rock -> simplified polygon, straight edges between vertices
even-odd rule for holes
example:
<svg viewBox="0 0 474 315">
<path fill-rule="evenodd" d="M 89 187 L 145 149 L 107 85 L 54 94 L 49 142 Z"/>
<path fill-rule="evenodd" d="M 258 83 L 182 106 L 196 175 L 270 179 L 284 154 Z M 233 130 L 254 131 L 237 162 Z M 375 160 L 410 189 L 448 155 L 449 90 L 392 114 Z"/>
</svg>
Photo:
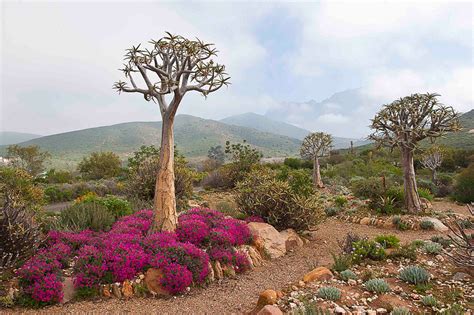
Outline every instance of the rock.
<svg viewBox="0 0 474 315">
<path fill-rule="evenodd" d="M 168 296 L 169 294 L 166 290 L 161 287 L 160 281 L 163 277 L 163 273 L 159 269 L 151 268 L 149 269 L 148 269 L 145 275 L 144 281 L 148 291 L 154 295 L 163 295 Z"/>
<path fill-rule="evenodd" d="M 121 290 L 120 289 L 120 285 L 116 283 L 111 285 L 112 291 L 112 292 L 115 297 L 120 299 L 122 296 Z"/>
<path fill-rule="evenodd" d="M 209 270 L 208 279 L 210 282 L 214 282 L 215 280 L 215 275 L 214 270 L 211 263 L 209 261 L 208 264 L 208 268 Z"/>
<path fill-rule="evenodd" d="M 433 208 L 432 204 L 431 203 L 429 200 L 423 197 L 420 197 L 420 200 L 422 209 L 427 210 L 429 210 Z"/>
<path fill-rule="evenodd" d="M 324 267 L 318 267 L 305 275 L 302 280 L 306 283 L 316 281 L 323 281 L 330 280 L 334 277 L 332 273 L 328 268 Z"/>
<path fill-rule="evenodd" d="M 279 299 L 283 297 L 284 295 L 282 291 L 276 291 L 277 295 L 277 299 Z"/>
<path fill-rule="evenodd" d="M 305 287 L 305 285 L 306 285 L 304 281 L 300 280 L 298 283 L 299 286 L 301 287 Z"/>
<path fill-rule="evenodd" d="M 111 295 L 111 290 L 110 285 L 103 285 L 101 289 L 101 295 L 105 297 L 109 298 L 113 295 Z"/>
<path fill-rule="evenodd" d="M 364 225 L 370 225 L 371 223 L 371 218 L 369 217 L 365 217 L 361 219 L 359 223 L 359 224 Z"/>
<path fill-rule="evenodd" d="M 427 221 L 429 221 L 433 223 L 433 229 L 440 232 L 444 232 L 449 230 L 450 229 L 439 220 L 439 219 L 431 217 L 426 217 L 422 220 Z"/>
<path fill-rule="evenodd" d="M 125 298 L 129 298 L 133 296 L 133 288 L 129 280 L 125 280 L 122 285 L 122 293 Z"/>
<path fill-rule="evenodd" d="M 215 261 L 213 264 L 213 266 L 215 277 L 218 281 L 219 280 L 224 278 L 223 270 L 221 266 L 219 261 Z"/>
<path fill-rule="evenodd" d="M 384 308 L 378 308 L 376 311 L 377 315 L 387 314 L 389 312 Z"/>
<path fill-rule="evenodd" d="M 285 230 L 280 232 L 280 235 L 285 239 L 285 243 L 286 251 L 294 250 L 295 248 L 302 247 L 304 244 L 303 240 L 300 237 L 293 229 L 287 229 Z"/>
<path fill-rule="evenodd" d="M 193 200 L 189 200 L 188 202 L 188 206 L 191 208 L 199 208 L 201 207 L 197 201 Z"/>
<path fill-rule="evenodd" d="M 63 298 L 61 302 L 62 303 L 66 303 L 73 299 L 75 293 L 75 289 L 72 278 L 68 277 L 65 277 L 63 283 L 63 290 L 62 288 L 63 294 Z"/>
<path fill-rule="evenodd" d="M 377 314 L 375 310 L 368 310 L 367 313 L 367 315 L 376 315 Z"/>
<path fill-rule="evenodd" d="M 452 280 L 457 281 L 469 281 L 470 276 L 466 273 L 460 272 L 456 272 L 452 278 Z"/>
<path fill-rule="evenodd" d="M 394 227 L 393 220 L 394 219 L 390 218 L 386 220 L 383 225 L 384 228 L 392 228 Z"/>
<path fill-rule="evenodd" d="M 265 254 L 269 256 L 270 259 L 278 258 L 286 254 L 286 239 L 280 235 L 280 233 L 272 226 L 270 224 L 258 222 L 249 222 L 248 226 L 252 234 L 258 242 L 261 242 L 260 246 Z"/>
<path fill-rule="evenodd" d="M 444 258 L 442 255 L 439 254 L 435 256 L 436 259 L 441 262 L 444 262 L 445 259 Z"/>
<path fill-rule="evenodd" d="M 272 305 L 266 305 L 256 314 L 259 315 L 283 315 L 282 311 L 276 306 Z"/>
<path fill-rule="evenodd" d="M 334 309 L 334 313 L 337 314 L 345 314 L 347 313 L 345 309 L 339 306 L 338 306 Z"/>
<path fill-rule="evenodd" d="M 252 246 L 248 246 L 247 250 L 250 257 L 252 261 L 253 266 L 256 267 L 263 265 L 263 259 L 259 252 L 253 247 Z"/>
<path fill-rule="evenodd" d="M 245 256 L 249 264 L 250 268 L 253 268 L 254 266 L 254 264 L 252 258 L 251 258 L 248 250 L 249 249 L 247 248 L 251 246 L 245 245 L 246 246 L 242 246 L 238 248 L 237 247 L 237 251 Z"/>
<path fill-rule="evenodd" d="M 268 289 L 261 292 L 258 299 L 256 308 L 256 312 L 257 312 L 267 305 L 271 305 L 275 304 L 278 298 L 277 296 L 277 292 L 271 289 Z"/>
<path fill-rule="evenodd" d="M 347 281 L 350 286 L 354 286 L 357 285 L 357 281 L 353 279 L 348 279 L 348 281 Z"/>
</svg>

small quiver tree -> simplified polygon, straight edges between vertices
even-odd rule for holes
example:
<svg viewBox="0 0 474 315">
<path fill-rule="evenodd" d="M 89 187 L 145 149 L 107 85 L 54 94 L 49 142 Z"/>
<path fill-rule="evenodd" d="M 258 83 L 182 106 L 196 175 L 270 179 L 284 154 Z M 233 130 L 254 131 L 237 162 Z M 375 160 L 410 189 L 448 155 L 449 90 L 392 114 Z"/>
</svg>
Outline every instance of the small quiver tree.
<svg viewBox="0 0 474 315">
<path fill-rule="evenodd" d="M 150 41 L 151 49 L 142 49 L 139 45 L 127 50 L 124 68 L 121 70 L 131 85 L 120 80 L 113 85 L 118 92 L 137 93 L 142 94 L 146 101 L 152 101 L 158 104 L 162 118 L 162 132 L 159 170 L 157 176 L 154 200 L 154 220 L 151 232 L 163 230 L 168 231 L 176 230 L 177 218 L 174 179 L 174 140 L 173 129 L 174 119 L 179 105 L 187 92 L 194 91 L 201 93 L 204 97 L 228 84 L 229 78 L 225 71 L 225 66 L 214 62 L 212 58 L 217 52 L 213 45 L 202 42 L 198 39 L 191 40 L 168 33 L 166 36 L 156 41 Z M 139 82 L 135 77 L 139 77 Z M 140 87 L 140 83 L 145 85 Z"/>
<path fill-rule="evenodd" d="M 331 147 L 332 143 L 332 139 L 331 135 L 321 132 L 317 132 L 315 133 L 311 133 L 304 138 L 300 151 L 300 155 L 305 159 L 312 160 L 313 162 L 313 183 L 315 188 L 324 188 L 320 173 L 320 169 L 319 158 L 327 154 Z"/>
<path fill-rule="evenodd" d="M 375 130 L 368 138 L 375 141 L 379 144 L 393 148 L 399 148 L 401 152 L 401 162 L 403 170 L 404 188 L 404 198 L 405 206 L 408 211 L 413 213 L 421 211 L 421 204 L 417 189 L 413 159 L 414 152 L 420 141 L 429 138 L 433 143 L 435 139 L 442 136 L 448 132 L 459 130 L 459 115 L 452 107 L 441 104 L 437 101 L 438 94 L 413 94 L 395 101 L 390 104 L 384 106 L 380 112 L 372 120 L 371 128 Z"/>
<path fill-rule="evenodd" d="M 432 182 L 436 184 L 437 180 L 437 174 L 436 170 L 441 166 L 443 159 L 443 152 L 441 148 L 436 146 L 434 146 L 425 151 L 421 158 L 421 163 L 423 166 L 431 171 L 431 174 Z"/>
</svg>

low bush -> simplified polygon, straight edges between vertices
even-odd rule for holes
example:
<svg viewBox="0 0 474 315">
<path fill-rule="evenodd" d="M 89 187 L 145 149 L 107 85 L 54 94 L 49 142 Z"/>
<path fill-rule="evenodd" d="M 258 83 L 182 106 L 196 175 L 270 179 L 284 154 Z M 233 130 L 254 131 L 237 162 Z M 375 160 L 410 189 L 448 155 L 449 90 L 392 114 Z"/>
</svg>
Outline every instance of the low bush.
<svg viewBox="0 0 474 315">
<path fill-rule="evenodd" d="M 420 225 L 421 229 L 426 230 L 430 230 L 434 229 L 434 223 L 432 221 L 428 220 L 424 220 L 420 222 Z"/>
<path fill-rule="evenodd" d="M 391 315 L 410 315 L 412 314 L 409 309 L 408 309 L 404 307 L 395 307 L 390 314 Z"/>
<path fill-rule="evenodd" d="M 403 219 L 399 216 L 394 216 L 392 220 L 392 222 L 396 228 L 402 231 L 410 229 L 409 228 L 409 226 L 407 222 L 403 221 Z"/>
<path fill-rule="evenodd" d="M 440 244 L 435 242 L 429 241 L 425 242 L 425 243 L 423 247 L 424 250 L 427 254 L 436 255 L 441 253 L 443 249 L 443 246 Z"/>
<path fill-rule="evenodd" d="M 132 208 L 130 203 L 126 200 L 122 198 L 116 196 L 108 195 L 105 197 L 99 197 L 94 193 L 88 193 L 76 199 L 75 204 L 96 203 L 105 206 L 113 216 L 117 219 L 123 216 L 132 214 Z"/>
<path fill-rule="evenodd" d="M 414 261 L 417 258 L 416 247 L 411 245 L 404 245 L 399 248 L 398 248 L 389 255 L 390 257 L 395 259 L 400 258 L 404 258 L 409 259 Z"/>
<path fill-rule="evenodd" d="M 474 202 L 474 163 L 472 163 L 456 177 L 453 191 L 453 195 L 456 201 L 465 203 Z"/>
<path fill-rule="evenodd" d="M 385 191 L 381 177 L 370 177 L 368 178 L 361 178 L 352 182 L 351 184 L 351 188 L 355 196 L 362 198 L 369 198 L 374 200 L 384 195 Z"/>
<path fill-rule="evenodd" d="M 434 197 L 430 190 L 426 188 L 420 187 L 422 188 L 418 188 L 418 193 L 421 198 L 424 198 L 430 201 L 431 201 L 435 198 Z"/>
<path fill-rule="evenodd" d="M 305 197 L 294 193 L 288 183 L 283 181 L 277 180 L 273 171 L 268 169 L 257 168 L 250 172 L 244 181 L 238 183 L 236 200 L 240 211 L 249 216 L 258 216 L 264 219 L 265 221 L 279 229 L 293 228 L 296 230 L 304 230 L 318 222 L 322 216 L 322 203 L 317 196 Z"/>
<path fill-rule="evenodd" d="M 391 290 L 390 287 L 386 281 L 382 279 L 377 278 L 366 281 L 364 284 L 364 286 L 368 291 L 373 292 L 379 294 L 388 292 Z"/>
<path fill-rule="evenodd" d="M 341 272 L 345 270 L 346 270 L 352 266 L 352 256 L 348 254 L 337 255 L 332 253 L 332 257 L 334 262 L 332 266 L 333 271 Z"/>
<path fill-rule="evenodd" d="M 59 216 L 58 229 L 63 230 L 76 231 L 76 232 L 87 229 L 90 229 L 94 231 L 106 231 L 111 227 L 115 220 L 114 215 L 104 206 L 95 202 L 90 202 L 73 205 L 62 211 Z"/>
<path fill-rule="evenodd" d="M 326 300 L 335 301 L 340 299 L 341 295 L 341 291 L 337 288 L 328 286 L 329 287 L 322 287 L 317 291 L 317 295 L 318 297 Z"/>
<path fill-rule="evenodd" d="M 339 207 L 336 207 L 332 206 L 334 207 L 329 207 L 324 210 L 326 215 L 327 216 L 329 217 L 337 215 L 341 210 Z"/>
<path fill-rule="evenodd" d="M 336 198 L 334 200 L 335 205 L 339 207 L 341 207 L 345 206 L 348 202 L 347 198 L 343 196 L 336 196 Z"/>
<path fill-rule="evenodd" d="M 431 307 L 436 307 L 438 304 L 438 302 L 436 298 L 431 295 L 427 295 L 422 297 L 422 301 L 423 305 Z"/>
<path fill-rule="evenodd" d="M 375 242 L 379 243 L 381 245 L 385 248 L 398 248 L 400 243 L 400 240 L 394 235 L 380 235 L 375 238 Z"/>
<path fill-rule="evenodd" d="M 354 249 L 352 253 L 352 258 L 353 262 L 357 263 L 363 260 L 368 258 L 374 260 L 382 260 L 386 258 L 386 253 L 383 247 L 378 243 L 374 241 L 365 240 L 361 240 L 353 243 Z"/>
<path fill-rule="evenodd" d="M 409 266 L 401 270 L 399 276 L 402 281 L 412 284 L 416 285 L 419 284 L 427 284 L 430 279 L 430 275 L 424 268 L 417 266 Z"/>
<path fill-rule="evenodd" d="M 124 190 L 122 183 L 118 182 L 114 179 L 104 179 L 96 181 L 82 181 L 73 183 L 55 184 L 46 186 L 45 191 L 46 200 L 51 203 L 56 202 L 72 201 L 73 200 L 88 193 L 93 193 L 98 196 L 113 195 L 118 195 L 123 194 Z"/>
<path fill-rule="evenodd" d="M 354 280 L 357 279 L 357 275 L 352 271 L 348 269 L 347 270 L 341 271 L 340 274 L 339 274 L 342 280 L 347 281 L 350 279 Z"/>
<path fill-rule="evenodd" d="M 444 238 L 443 236 L 433 236 L 432 238 L 431 236 L 431 241 L 437 243 L 441 244 L 443 247 L 447 247 L 452 244 L 452 240 L 448 238 Z"/>
</svg>

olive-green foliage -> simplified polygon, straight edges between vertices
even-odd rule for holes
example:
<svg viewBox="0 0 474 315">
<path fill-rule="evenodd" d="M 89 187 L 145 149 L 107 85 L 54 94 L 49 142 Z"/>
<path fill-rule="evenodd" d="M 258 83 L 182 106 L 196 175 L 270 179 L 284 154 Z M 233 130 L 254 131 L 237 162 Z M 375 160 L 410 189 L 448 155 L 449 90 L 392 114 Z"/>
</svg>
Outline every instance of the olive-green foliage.
<svg viewBox="0 0 474 315">
<path fill-rule="evenodd" d="M 348 202 L 347 198 L 343 196 L 339 195 L 340 196 L 336 196 L 334 200 L 335 205 L 339 207 L 344 207 Z"/>
<path fill-rule="evenodd" d="M 364 284 L 364 286 L 368 291 L 377 293 L 378 294 L 389 292 L 391 290 L 390 287 L 386 281 L 382 279 L 376 278 L 368 280 Z"/>
<path fill-rule="evenodd" d="M 350 184 L 353 192 L 357 197 L 364 198 L 376 199 L 380 196 L 383 196 L 385 192 L 385 188 L 383 186 L 383 180 L 379 177 L 371 177 L 366 179 L 362 178 L 354 181 Z"/>
<path fill-rule="evenodd" d="M 96 203 L 105 206 L 113 216 L 117 219 L 123 216 L 132 214 L 132 209 L 130 203 L 126 200 L 117 196 L 109 195 L 105 197 L 99 197 L 93 194 L 89 194 L 85 196 L 87 197 L 81 199 L 79 203 Z"/>
<path fill-rule="evenodd" d="M 104 179 L 96 181 L 83 181 L 75 182 L 71 184 L 67 183 L 61 184 L 53 184 L 45 187 L 45 195 L 48 202 L 54 202 L 71 201 L 90 192 L 92 192 L 99 196 L 112 195 L 119 195 L 124 193 L 124 184 L 114 179 Z"/>
<path fill-rule="evenodd" d="M 431 201 L 435 198 L 434 197 L 430 190 L 426 188 L 420 187 L 422 188 L 418 188 L 418 192 L 419 196 L 428 200 Z"/>
<path fill-rule="evenodd" d="M 440 244 L 435 242 L 429 241 L 428 241 L 424 244 L 423 248 L 426 253 L 434 255 L 440 254 L 442 252 L 443 246 Z"/>
<path fill-rule="evenodd" d="M 327 309 L 323 309 L 322 307 L 318 306 L 316 302 L 303 302 L 303 306 L 300 307 L 292 311 L 291 315 L 331 315 L 332 313 L 331 311 Z"/>
<path fill-rule="evenodd" d="M 352 266 L 352 256 L 349 254 L 344 254 L 338 255 L 331 253 L 334 262 L 332 266 L 332 270 L 339 272 L 342 272 L 348 269 Z"/>
<path fill-rule="evenodd" d="M 394 235 L 380 235 L 375 238 L 375 242 L 379 243 L 380 244 L 385 248 L 398 248 L 399 246 L 400 240 Z"/>
<path fill-rule="evenodd" d="M 154 199 L 156 179 L 159 167 L 159 157 L 154 156 L 141 161 L 139 165 L 129 169 L 129 173 L 126 182 L 126 192 L 129 197 L 144 200 L 150 200 Z M 175 174 L 175 193 L 178 209 L 182 209 L 186 207 L 187 201 L 192 195 L 193 187 L 193 182 L 196 172 L 188 167 L 186 161 L 181 155 L 175 158 L 174 172 Z"/>
<path fill-rule="evenodd" d="M 308 197 L 296 194 L 291 188 L 288 182 L 276 179 L 275 171 L 262 167 L 257 167 L 252 170 L 244 180 L 238 183 L 236 201 L 240 211 L 250 216 L 259 216 L 269 223 L 273 225 L 278 229 L 293 228 L 297 230 L 303 230 L 316 223 L 322 216 L 322 203 L 316 195 Z"/>
<path fill-rule="evenodd" d="M 80 287 L 75 290 L 74 297 L 75 299 L 80 300 L 89 299 L 95 297 L 99 295 L 99 291 L 97 288 L 85 287 Z"/>
<path fill-rule="evenodd" d="M 390 314 L 393 315 L 411 315 L 412 313 L 407 308 L 403 307 L 395 307 Z"/>
<path fill-rule="evenodd" d="M 420 225 L 421 229 L 426 230 L 430 230 L 434 229 L 434 223 L 432 221 L 428 220 L 424 220 L 420 222 Z"/>
<path fill-rule="evenodd" d="M 84 157 L 78 165 L 78 170 L 84 178 L 89 179 L 95 179 L 108 178 L 115 177 L 119 175 L 121 171 L 121 163 L 120 159 L 118 155 L 112 152 L 93 152 L 88 156 Z"/>
<path fill-rule="evenodd" d="M 392 222 L 395 226 L 398 229 L 402 231 L 410 229 L 409 228 L 409 224 L 404 221 L 403 220 L 400 216 L 394 216 L 392 220 Z"/>
<path fill-rule="evenodd" d="M 354 249 L 352 253 L 352 258 L 353 262 L 357 263 L 367 258 L 374 260 L 382 260 L 386 258 L 386 253 L 383 247 L 378 243 L 374 241 L 366 240 L 361 240 L 353 243 L 353 247 Z"/>
<path fill-rule="evenodd" d="M 7 158 L 12 159 L 12 166 L 15 167 L 21 168 L 28 172 L 31 176 L 35 177 L 41 173 L 44 169 L 44 162 L 50 158 L 50 154 L 47 152 L 40 151 L 40 147 L 35 145 L 24 147 L 17 145 L 10 145 L 7 149 Z"/>
<path fill-rule="evenodd" d="M 326 300 L 329 300 L 334 301 L 339 300 L 341 296 L 341 292 L 338 288 L 334 287 L 326 286 L 328 287 L 321 287 L 317 292 L 317 296 Z"/>
<path fill-rule="evenodd" d="M 312 161 L 306 160 L 307 159 L 293 158 L 285 158 L 284 162 L 284 166 L 285 165 L 293 169 L 302 169 L 300 168 L 312 169 L 313 166 Z"/>
<path fill-rule="evenodd" d="M 434 242 L 441 244 L 443 247 L 447 247 L 452 244 L 452 240 L 448 238 L 444 238 L 443 236 L 437 235 L 439 236 L 435 236 L 431 237 L 431 241 Z"/>
<path fill-rule="evenodd" d="M 314 185 L 313 185 L 310 171 L 306 169 L 300 169 L 294 170 L 287 167 L 283 167 L 279 169 L 277 176 L 277 180 L 287 181 L 289 184 L 293 192 L 300 195 L 309 196 L 314 193 Z"/>
<path fill-rule="evenodd" d="M 427 284 L 430 279 L 430 275 L 424 268 L 417 266 L 409 266 L 401 270 L 399 275 L 400 279 L 408 283 L 413 284 Z"/>
<path fill-rule="evenodd" d="M 62 211 L 59 216 L 58 229 L 62 230 L 77 231 L 88 229 L 95 231 L 105 231 L 109 229 L 115 221 L 115 217 L 105 206 L 95 202 L 88 202 L 74 205 Z"/>
<path fill-rule="evenodd" d="M 71 172 L 64 170 L 57 170 L 53 168 L 53 169 L 48 170 L 46 174 L 45 181 L 50 184 L 60 184 L 69 183 L 73 182 L 75 178 L 73 174 Z"/>
<path fill-rule="evenodd" d="M 26 171 L 19 168 L 6 167 L 0 166 L 0 206 L 2 207 L 7 204 L 14 208 L 25 208 L 31 210 L 38 210 L 43 203 L 44 197 L 43 191 L 41 188 L 34 184 L 32 176 Z"/>
<path fill-rule="evenodd" d="M 399 248 L 398 248 L 389 255 L 390 257 L 395 259 L 400 258 L 406 258 L 414 261 L 417 257 L 416 251 L 416 247 L 410 244 L 411 245 L 404 245 Z"/>
<path fill-rule="evenodd" d="M 348 269 L 347 270 L 341 271 L 340 274 L 339 274 L 342 280 L 347 281 L 350 279 L 354 279 L 353 280 L 357 279 L 357 275 L 352 271 Z"/>
<path fill-rule="evenodd" d="M 339 207 L 328 207 L 324 210 L 325 212 L 328 217 L 337 215 L 341 210 Z"/>
<path fill-rule="evenodd" d="M 127 167 L 131 170 L 138 168 L 144 161 L 150 159 L 148 158 L 152 158 L 159 157 L 160 153 L 160 148 L 158 148 L 153 145 L 148 146 L 142 145 L 139 150 L 135 151 L 131 157 L 127 159 Z M 177 157 L 178 153 L 176 149 L 175 152 L 175 157 Z"/>
<path fill-rule="evenodd" d="M 427 295 L 422 297 L 422 301 L 423 305 L 431 307 L 434 307 L 438 305 L 438 301 L 437 300 L 434 296 L 430 295 Z"/>
<path fill-rule="evenodd" d="M 453 195 L 456 200 L 465 203 L 474 202 L 474 163 L 473 163 L 461 172 L 456 178 L 455 182 Z"/>
</svg>

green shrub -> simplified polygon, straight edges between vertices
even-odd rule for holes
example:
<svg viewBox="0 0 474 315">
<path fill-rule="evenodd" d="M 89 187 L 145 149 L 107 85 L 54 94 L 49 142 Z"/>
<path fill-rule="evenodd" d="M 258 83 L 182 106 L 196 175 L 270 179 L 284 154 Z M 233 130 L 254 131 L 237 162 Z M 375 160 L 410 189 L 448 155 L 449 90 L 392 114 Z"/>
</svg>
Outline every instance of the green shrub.
<svg viewBox="0 0 474 315">
<path fill-rule="evenodd" d="M 357 263 L 367 258 L 374 260 L 382 260 L 386 258 L 386 253 L 383 247 L 378 243 L 374 241 L 365 240 L 361 240 L 353 243 L 353 247 L 354 249 L 352 253 L 352 258 L 353 262 Z"/>
<path fill-rule="evenodd" d="M 392 220 L 392 222 L 395 226 L 398 229 L 402 231 L 410 229 L 409 228 L 409 224 L 402 220 L 403 219 L 399 216 L 394 216 Z"/>
<path fill-rule="evenodd" d="M 428 220 L 424 220 L 420 222 L 420 225 L 421 229 L 426 230 L 430 230 L 434 229 L 434 223 L 432 221 Z"/>
<path fill-rule="evenodd" d="M 414 261 L 417 257 L 416 251 L 416 247 L 412 245 L 404 245 L 399 248 L 398 248 L 388 256 L 395 259 L 400 258 L 406 258 Z"/>
<path fill-rule="evenodd" d="M 384 195 L 385 189 L 383 186 L 382 178 L 378 177 L 368 177 L 370 178 L 356 180 L 351 183 L 351 188 L 353 192 L 357 197 L 364 198 L 376 199 Z"/>
<path fill-rule="evenodd" d="M 407 308 L 403 307 L 395 307 L 390 314 L 393 315 L 411 315 L 412 313 Z"/>
<path fill-rule="evenodd" d="M 401 270 L 399 276 L 402 281 L 412 284 L 427 284 L 430 279 L 430 275 L 424 268 L 417 266 L 409 266 Z"/>
<path fill-rule="evenodd" d="M 424 246 L 425 242 L 425 241 L 418 239 L 419 240 L 415 240 L 411 242 L 411 245 L 416 248 L 420 248 L 420 247 Z"/>
<path fill-rule="evenodd" d="M 40 209 L 44 198 L 43 190 L 41 188 L 34 184 L 33 178 L 27 171 L 20 168 L 16 168 L 0 166 L 0 207 L 4 207 L 8 203 L 9 206 L 16 208 L 24 208 L 35 211 Z"/>
<path fill-rule="evenodd" d="M 375 209 L 378 213 L 385 214 L 390 214 L 399 213 L 400 209 L 397 205 L 395 199 L 392 198 L 387 196 L 379 196 L 378 199 L 372 200 L 371 200 L 370 204 L 370 208 Z"/>
<path fill-rule="evenodd" d="M 389 292 L 391 290 L 390 287 L 386 281 L 382 279 L 376 278 L 374 279 L 368 280 L 368 281 L 364 283 L 364 286 L 368 291 L 377 293 L 378 294 Z"/>
<path fill-rule="evenodd" d="M 103 205 L 113 214 L 116 219 L 120 217 L 132 214 L 132 209 L 130 204 L 127 200 L 114 196 L 108 196 L 100 198 L 99 198 L 98 202 Z"/>
<path fill-rule="evenodd" d="M 400 240 L 394 235 L 380 235 L 375 238 L 375 242 L 379 243 L 380 244 L 385 248 L 398 248 L 399 246 Z"/>
<path fill-rule="evenodd" d="M 334 262 L 332 266 L 333 271 L 342 272 L 346 270 L 351 267 L 352 263 L 352 256 L 348 254 L 336 255 L 332 253 L 331 254 Z"/>
<path fill-rule="evenodd" d="M 465 203 L 474 202 L 474 163 L 471 163 L 468 167 L 461 172 L 456 178 L 454 188 L 453 195 L 456 200 Z"/>
<path fill-rule="evenodd" d="M 324 210 L 326 215 L 327 216 L 329 217 L 337 215 L 341 210 L 340 208 L 336 207 L 329 207 Z"/>
<path fill-rule="evenodd" d="M 443 247 L 447 247 L 452 244 L 452 240 L 448 238 L 444 238 L 443 236 L 433 236 L 432 238 L 431 236 L 431 241 L 437 243 L 441 244 Z"/>
<path fill-rule="evenodd" d="M 429 254 L 436 255 L 441 253 L 443 248 L 444 247 L 440 244 L 435 242 L 428 241 L 427 243 L 426 241 L 423 247 L 425 252 Z"/>
<path fill-rule="evenodd" d="M 340 299 L 341 295 L 341 291 L 338 288 L 334 287 L 326 286 L 328 287 L 321 287 L 317 292 L 317 296 L 320 298 L 327 300 L 335 301 Z"/>
<path fill-rule="evenodd" d="M 340 274 L 339 274 L 342 280 L 347 281 L 350 279 L 354 279 L 353 280 L 357 279 L 357 275 L 352 271 L 348 269 L 345 270 L 340 272 Z"/>
<path fill-rule="evenodd" d="M 431 307 L 436 307 L 438 304 L 438 302 L 436 298 L 431 295 L 427 295 L 429 296 L 424 296 L 422 297 L 422 301 L 423 305 Z"/>
<path fill-rule="evenodd" d="M 275 172 L 267 168 L 258 167 L 253 169 L 243 181 L 237 184 L 237 193 L 236 200 L 239 210 L 249 216 L 258 216 L 264 219 L 265 221 L 279 229 L 293 228 L 296 230 L 305 230 L 319 221 L 323 213 L 322 202 L 317 195 L 307 197 L 298 195 L 293 192 L 288 182 L 277 180 L 275 177 Z"/>
<path fill-rule="evenodd" d="M 82 203 L 74 205 L 62 211 L 59 216 L 58 229 L 62 230 L 77 231 L 88 229 L 95 231 L 105 231 L 109 229 L 115 221 L 115 217 L 104 205 L 93 202 L 86 203 Z"/>
<path fill-rule="evenodd" d="M 336 196 L 336 198 L 334 200 L 335 205 L 339 207 L 341 207 L 345 206 L 348 202 L 347 198 L 343 196 Z"/>
<path fill-rule="evenodd" d="M 282 167 L 276 177 L 279 180 L 286 181 L 290 186 L 292 190 L 295 194 L 306 196 L 310 196 L 314 191 L 314 187 L 310 171 L 306 169 L 293 170 L 286 167 Z"/>
<path fill-rule="evenodd" d="M 422 188 L 418 188 L 418 191 L 419 197 L 424 198 L 430 201 L 432 201 L 434 199 L 433 195 L 429 189 L 421 187 Z"/>
<path fill-rule="evenodd" d="M 118 155 L 112 152 L 92 152 L 89 157 L 84 157 L 78 165 L 78 170 L 84 178 L 91 179 L 97 179 L 115 177 L 119 175 L 121 171 L 121 161 Z"/>
</svg>

